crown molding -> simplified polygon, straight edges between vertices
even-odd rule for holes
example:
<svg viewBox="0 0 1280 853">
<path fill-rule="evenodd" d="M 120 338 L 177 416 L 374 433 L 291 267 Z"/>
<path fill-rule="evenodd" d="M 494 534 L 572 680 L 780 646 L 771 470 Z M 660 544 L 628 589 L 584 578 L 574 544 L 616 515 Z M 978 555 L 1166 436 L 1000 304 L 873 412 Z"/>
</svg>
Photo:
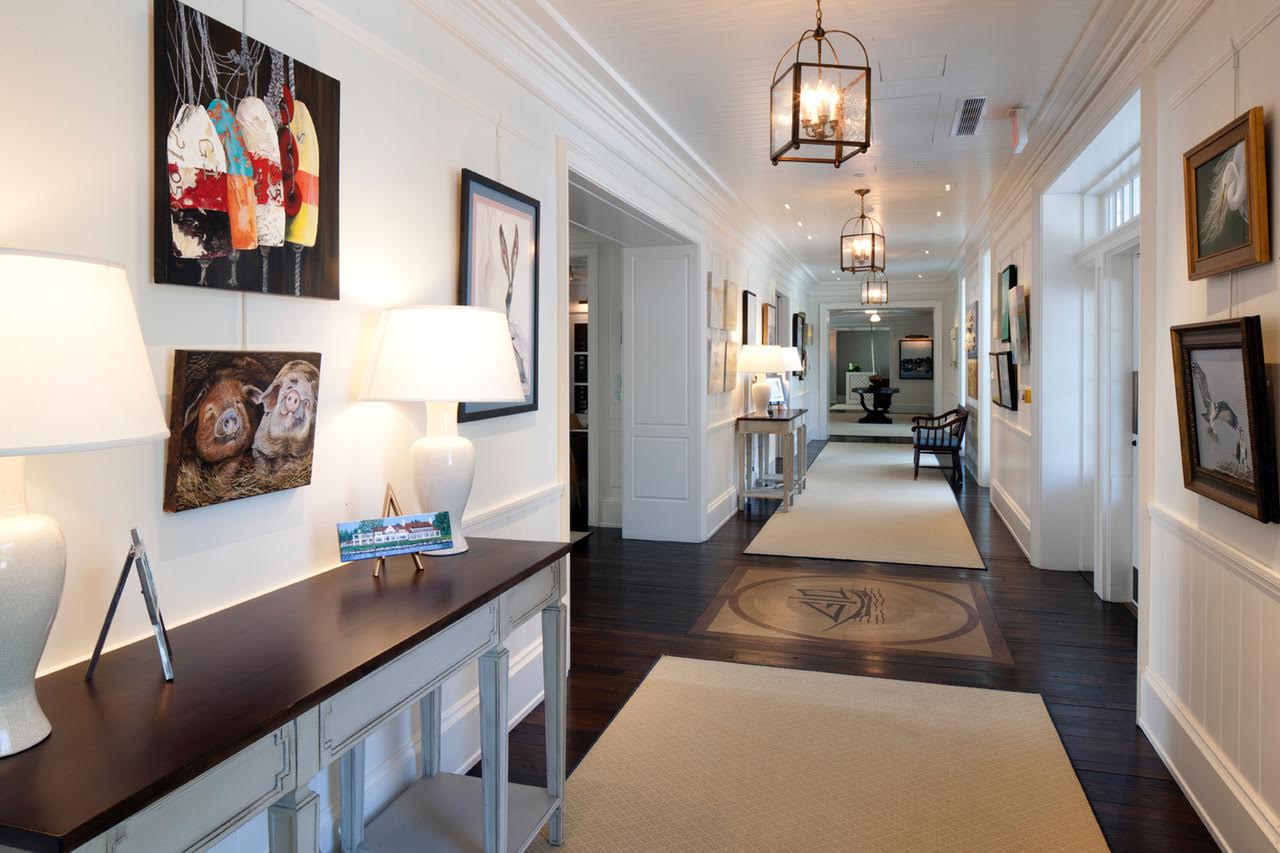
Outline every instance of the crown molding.
<svg viewBox="0 0 1280 853">
<path fill-rule="evenodd" d="M 1139 86 L 1142 69 L 1142 44 L 1167 23 L 1179 0 L 1104 0 L 1086 27 L 1045 100 L 1045 104 L 1031 124 L 1032 146 L 1009 163 L 948 266 L 948 274 L 957 277 L 980 249 L 984 237 L 1020 205 L 1026 193 L 1046 189 Z M 1102 38 L 1103 47 L 1094 54 L 1088 48 Z"/>
<path fill-rule="evenodd" d="M 481 3 L 464 0 L 411 0 L 413 6 L 549 107 L 583 135 L 577 150 L 586 151 L 585 139 L 598 144 L 608 157 L 662 190 L 664 211 L 674 206 L 684 208 L 686 222 L 706 221 L 709 228 L 723 235 L 756 234 L 768 245 L 763 250 L 758 240 L 740 240 L 743 248 L 791 281 L 800 269 L 811 285 L 817 283 L 791 251 L 721 179 L 545 0 L 487 0 Z M 622 170 L 608 166 L 610 178 L 617 180 Z M 541 17 L 537 21 L 523 6 L 528 6 Z"/>
</svg>

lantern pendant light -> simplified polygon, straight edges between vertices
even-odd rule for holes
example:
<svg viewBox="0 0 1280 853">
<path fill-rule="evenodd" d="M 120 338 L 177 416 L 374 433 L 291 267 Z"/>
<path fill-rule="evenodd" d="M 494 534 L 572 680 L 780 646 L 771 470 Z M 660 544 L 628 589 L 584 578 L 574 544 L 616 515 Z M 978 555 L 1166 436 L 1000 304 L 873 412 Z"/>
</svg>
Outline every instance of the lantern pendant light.
<svg viewBox="0 0 1280 853">
<path fill-rule="evenodd" d="M 770 96 L 770 156 L 774 166 L 783 161 L 830 164 L 836 167 L 855 155 L 867 151 L 871 140 L 871 78 L 868 53 L 860 39 L 845 30 L 824 30 L 821 1 L 817 0 L 816 24 L 784 52 L 775 68 Z M 852 41 L 863 56 L 863 65 L 842 65 L 831 35 L 841 35 Z M 806 48 L 817 57 L 803 57 Z M 789 58 L 792 64 L 782 70 Z"/>
<path fill-rule="evenodd" d="M 861 303 L 865 305 L 886 305 L 889 300 L 889 281 L 883 272 L 868 273 L 862 284 Z"/>
<path fill-rule="evenodd" d="M 861 201 L 861 211 L 859 216 L 847 220 L 842 230 L 840 249 L 840 266 L 843 271 L 853 273 L 883 273 L 885 269 L 885 238 L 883 229 L 877 220 L 866 215 L 865 197 L 871 190 L 863 188 L 856 191 Z"/>
</svg>

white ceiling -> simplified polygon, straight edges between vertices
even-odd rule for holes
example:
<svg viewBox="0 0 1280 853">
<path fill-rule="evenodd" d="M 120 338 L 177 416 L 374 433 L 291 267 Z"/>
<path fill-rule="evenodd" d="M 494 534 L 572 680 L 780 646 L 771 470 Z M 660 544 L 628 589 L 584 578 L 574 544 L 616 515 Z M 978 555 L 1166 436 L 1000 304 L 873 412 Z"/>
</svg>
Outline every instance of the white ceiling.
<svg viewBox="0 0 1280 853">
<path fill-rule="evenodd" d="M 851 31 L 866 43 L 873 70 L 873 147 L 838 168 L 811 164 L 771 164 L 768 158 L 768 86 L 779 56 L 815 20 L 813 0 L 549 0 L 562 15 L 798 257 L 818 280 L 833 281 L 841 227 L 858 209 L 854 188 L 870 186 L 869 204 L 887 234 L 888 273 L 892 281 L 940 280 L 1012 155 L 1008 110 L 1024 106 L 1031 121 L 1100 0 L 897 0 L 894 4 L 864 0 L 823 0 L 824 25 Z M 987 118 L 977 137 L 960 139 L 949 136 L 958 98 L 989 96 Z"/>
</svg>

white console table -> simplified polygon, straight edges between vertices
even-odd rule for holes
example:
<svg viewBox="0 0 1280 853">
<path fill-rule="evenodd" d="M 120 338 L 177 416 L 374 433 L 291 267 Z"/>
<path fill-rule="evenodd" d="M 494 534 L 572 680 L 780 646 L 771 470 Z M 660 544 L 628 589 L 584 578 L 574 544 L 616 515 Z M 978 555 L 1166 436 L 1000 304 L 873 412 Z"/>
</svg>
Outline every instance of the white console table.
<svg viewBox="0 0 1280 853">
<path fill-rule="evenodd" d="M 344 851 L 520 851 L 547 825 L 553 845 L 563 841 L 567 611 L 560 598 L 567 587 L 567 544 L 474 539 L 465 554 L 427 560 L 426 571 L 416 573 L 409 558 L 391 558 L 381 578 L 371 578 L 368 564 L 351 563 L 171 630 L 176 679 L 169 685 L 162 680 L 153 642 L 139 642 L 104 655 L 91 685 L 76 666 L 37 679 L 37 690 L 55 732 L 45 742 L 0 762 L 0 850 L 136 853 L 204 850 L 266 810 L 272 853 L 316 852 L 318 799 L 307 783 L 329 765 L 340 763 L 340 841 Z M 508 784 L 508 635 L 515 626 L 540 613 L 543 636 L 547 745 L 547 787 Z M 419 779 L 368 825 L 364 826 L 364 742 L 379 726 L 408 709 L 416 709 L 424 734 Z M 483 772 L 480 780 L 440 770 L 441 683 L 476 660 L 479 672 Z"/>
</svg>

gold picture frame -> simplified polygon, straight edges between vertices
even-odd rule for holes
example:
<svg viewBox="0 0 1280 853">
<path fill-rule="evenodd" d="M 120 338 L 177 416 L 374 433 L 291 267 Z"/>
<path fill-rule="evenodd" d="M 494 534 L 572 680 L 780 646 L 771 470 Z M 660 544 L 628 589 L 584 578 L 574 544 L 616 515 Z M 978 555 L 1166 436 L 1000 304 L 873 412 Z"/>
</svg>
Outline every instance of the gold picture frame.
<svg viewBox="0 0 1280 853">
<path fill-rule="evenodd" d="M 1202 279 L 1270 262 L 1270 253 L 1264 117 L 1263 107 L 1254 107 L 1184 154 L 1184 183 L 1188 276 L 1192 280 Z"/>
</svg>

